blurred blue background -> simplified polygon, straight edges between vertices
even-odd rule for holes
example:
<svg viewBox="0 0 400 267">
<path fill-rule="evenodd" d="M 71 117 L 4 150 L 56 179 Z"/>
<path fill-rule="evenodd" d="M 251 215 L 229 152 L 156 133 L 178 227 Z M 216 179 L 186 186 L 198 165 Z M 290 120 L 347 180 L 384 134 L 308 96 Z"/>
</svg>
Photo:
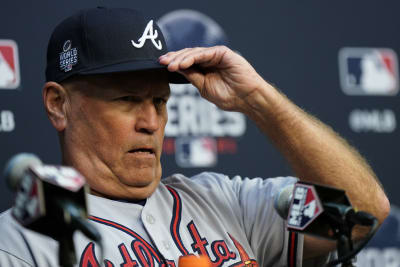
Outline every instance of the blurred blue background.
<svg viewBox="0 0 400 267">
<path fill-rule="evenodd" d="M 47 120 L 42 103 L 41 92 L 44 81 L 47 42 L 53 29 L 58 22 L 81 8 L 101 6 L 128 7 L 138 9 L 154 17 L 162 28 L 171 49 L 195 46 L 227 45 L 245 57 L 264 78 L 275 85 L 298 105 L 328 124 L 360 151 L 372 166 L 383 185 L 392 203 L 400 206 L 400 195 L 399 132 L 397 120 L 400 113 L 398 63 L 398 55 L 400 51 L 399 18 L 400 2 L 393 0 L 379 1 L 375 0 L 331 1 L 310 0 L 296 1 L 181 1 L 85 1 L 44 1 L 3 1 L 0 11 L 0 165 L 4 165 L 11 156 L 22 151 L 35 153 L 47 164 L 60 164 L 60 152 L 56 132 Z M 167 127 L 163 155 L 163 176 L 178 172 L 190 175 L 206 170 L 222 172 L 232 176 L 237 174 L 250 177 L 272 177 L 292 174 L 291 169 L 280 154 L 249 120 L 240 114 L 223 112 L 200 98 L 196 90 L 192 86 L 172 85 L 172 96 L 169 105 L 170 121 Z M 394 207 L 390 218 L 370 245 L 359 257 L 358 266 L 400 266 L 400 233 L 398 225 L 400 214 Z M 5 178 L 0 176 L 0 212 L 12 206 L 13 194 L 6 186 Z"/>
</svg>

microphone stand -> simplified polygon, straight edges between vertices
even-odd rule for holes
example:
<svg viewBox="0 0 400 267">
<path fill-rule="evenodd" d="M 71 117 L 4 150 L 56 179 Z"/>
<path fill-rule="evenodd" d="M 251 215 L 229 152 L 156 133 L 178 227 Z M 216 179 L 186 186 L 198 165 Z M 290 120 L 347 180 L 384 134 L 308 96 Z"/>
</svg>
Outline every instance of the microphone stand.
<svg viewBox="0 0 400 267">
<path fill-rule="evenodd" d="M 334 236 L 337 241 L 337 247 L 338 259 L 342 259 L 353 251 L 353 243 L 351 237 L 352 228 L 356 225 L 348 218 L 355 213 L 353 209 L 349 206 L 341 205 L 326 203 L 323 207 L 328 211 L 326 215 L 330 217 L 331 226 L 334 232 Z M 354 257 L 350 257 L 342 262 L 342 267 L 354 267 L 353 262 Z M 336 264 L 328 264 L 331 266 L 337 265 Z"/>
<path fill-rule="evenodd" d="M 75 252 L 75 248 L 73 240 L 73 231 L 68 230 L 68 231 L 61 236 L 60 236 L 58 240 L 59 242 L 59 262 L 60 266 L 65 267 L 73 267 L 74 265 L 77 261 Z"/>
<path fill-rule="evenodd" d="M 345 205 L 329 203 L 325 203 L 324 208 L 328 211 L 326 215 L 330 217 L 331 227 L 334 232 L 334 237 L 336 238 L 337 242 L 338 259 L 332 261 L 328 263 L 328 266 L 334 266 L 342 262 L 342 267 L 355 267 L 352 263 L 356 255 L 371 239 L 378 229 L 379 223 L 377 219 L 372 215 L 366 212 L 360 211 L 356 212 L 353 208 Z M 351 233 L 353 228 L 356 224 L 366 226 L 370 226 L 371 228 L 368 234 L 359 242 L 354 247 L 351 237 Z"/>
<path fill-rule="evenodd" d="M 57 239 L 59 242 L 59 264 L 63 267 L 73 267 L 77 261 L 73 239 L 73 234 L 75 230 L 79 230 L 90 239 L 98 243 L 100 247 L 100 253 L 101 261 L 103 261 L 103 248 L 100 234 L 97 230 L 87 223 L 85 210 L 64 199 L 61 199 L 57 201 L 60 206 L 63 207 L 63 221 L 66 227 L 64 232 L 60 233 Z"/>
<path fill-rule="evenodd" d="M 337 246 L 338 254 L 339 258 L 340 258 L 349 253 L 353 250 L 353 243 L 350 238 L 349 239 L 346 235 L 342 234 L 343 235 L 340 235 L 337 241 Z M 353 262 L 352 264 L 353 259 L 352 258 L 348 260 L 343 262 L 342 263 L 342 267 L 354 267 Z"/>
<path fill-rule="evenodd" d="M 353 249 L 353 244 L 351 238 L 346 234 L 340 231 L 339 231 L 336 237 L 337 239 L 337 245 L 338 257 L 341 258 L 350 253 Z M 353 263 L 352 265 L 353 258 L 351 258 L 343 262 L 342 263 L 341 267 L 354 267 Z"/>
</svg>

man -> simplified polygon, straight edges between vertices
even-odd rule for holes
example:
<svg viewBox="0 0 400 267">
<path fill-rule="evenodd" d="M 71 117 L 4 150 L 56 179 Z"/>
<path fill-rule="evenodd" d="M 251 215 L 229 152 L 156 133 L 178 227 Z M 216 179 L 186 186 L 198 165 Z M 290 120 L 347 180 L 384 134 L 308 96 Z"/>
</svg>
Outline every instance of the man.
<svg viewBox="0 0 400 267">
<path fill-rule="evenodd" d="M 191 178 L 175 175 L 160 181 L 162 174 L 160 160 L 164 131 L 167 120 L 166 104 L 169 94 L 169 82 L 184 82 L 182 76 L 197 87 L 202 96 L 224 110 L 242 112 L 252 119 L 288 160 L 297 176 L 301 180 L 334 186 L 345 190 L 354 206 L 372 214 L 382 222 L 389 212 L 389 203 L 373 172 L 359 154 L 329 128 L 297 107 L 280 92 L 260 77 L 247 61 L 227 47 L 191 48 L 165 54 L 165 42 L 159 29 L 153 21 L 132 10 L 99 8 L 82 11 L 63 21 L 55 30 L 50 40 L 47 57 L 46 83 L 43 90 L 43 100 L 50 121 L 59 134 L 62 151 L 63 164 L 73 166 L 86 177 L 91 189 L 89 198 L 91 221 L 103 235 L 106 266 L 176 266 L 180 256 L 192 254 L 209 256 L 213 266 L 301 266 L 302 262 L 319 267 L 327 254 L 335 248 L 334 242 L 289 233 L 285 230 L 284 222 L 273 209 L 272 198 L 281 187 L 296 182 L 294 178 L 255 179 L 229 178 L 221 174 L 203 173 Z M 57 266 L 57 243 L 53 240 L 23 229 L 6 212 L 1 216 L 0 227 L 4 241 L 0 245 L 0 263 L 15 266 Z M 80 266 L 100 266 L 98 246 L 78 234 L 74 239 Z M 354 239 L 360 239 L 366 232 L 356 228 Z"/>
</svg>

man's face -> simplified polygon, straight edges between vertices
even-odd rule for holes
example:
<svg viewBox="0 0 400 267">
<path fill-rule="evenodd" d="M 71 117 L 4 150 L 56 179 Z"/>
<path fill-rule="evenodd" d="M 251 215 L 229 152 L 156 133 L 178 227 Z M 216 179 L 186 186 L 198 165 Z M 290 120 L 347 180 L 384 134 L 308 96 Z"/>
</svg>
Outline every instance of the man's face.
<svg viewBox="0 0 400 267">
<path fill-rule="evenodd" d="M 160 180 L 162 172 L 160 161 L 165 126 L 167 122 L 167 116 L 166 103 L 170 94 L 169 86 L 166 73 L 161 71 L 144 71 L 144 72 L 97 75 L 84 78 L 69 85 L 65 85 L 69 96 L 69 102 L 67 110 L 67 125 L 64 132 L 64 143 L 63 154 L 65 163 L 74 166 L 86 177 L 93 193 L 111 198 L 124 199 L 144 199 L 153 193 Z"/>
</svg>

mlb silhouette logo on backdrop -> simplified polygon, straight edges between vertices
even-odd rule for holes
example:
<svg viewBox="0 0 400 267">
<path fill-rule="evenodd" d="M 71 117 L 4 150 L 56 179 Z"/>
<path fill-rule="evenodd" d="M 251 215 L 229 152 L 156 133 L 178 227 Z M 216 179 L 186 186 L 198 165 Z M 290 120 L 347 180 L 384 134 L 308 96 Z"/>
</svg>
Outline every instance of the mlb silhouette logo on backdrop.
<svg viewBox="0 0 400 267">
<path fill-rule="evenodd" d="M 217 147 L 215 139 L 211 137 L 202 137 L 198 136 L 196 137 L 184 137 L 177 139 L 175 144 L 176 148 L 176 161 L 179 166 L 184 168 L 191 167 L 199 167 L 197 168 L 206 167 L 212 167 L 216 165 L 217 161 Z"/>
<path fill-rule="evenodd" d="M 399 89 L 398 67 L 396 54 L 392 49 L 382 48 L 342 48 L 339 52 L 339 71 L 342 90 L 345 94 L 352 95 L 371 95 L 392 96 L 397 94 Z"/>
<path fill-rule="evenodd" d="M 20 78 L 19 61 L 17 44 L 12 40 L 0 40 L 0 89 L 15 89 L 19 87 L 20 83 Z"/>
</svg>

